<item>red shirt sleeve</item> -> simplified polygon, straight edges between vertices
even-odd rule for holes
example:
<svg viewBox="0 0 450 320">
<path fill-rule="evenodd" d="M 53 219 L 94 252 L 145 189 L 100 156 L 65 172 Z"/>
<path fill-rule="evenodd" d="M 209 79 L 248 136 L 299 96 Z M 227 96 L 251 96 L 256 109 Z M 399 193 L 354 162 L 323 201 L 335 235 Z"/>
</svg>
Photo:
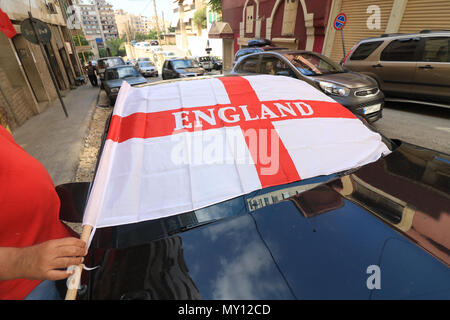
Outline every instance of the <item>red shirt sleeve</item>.
<svg viewBox="0 0 450 320">
<path fill-rule="evenodd" d="M 14 140 L 10 133 L 0 125 L 0 247 L 25 247 L 41 243 L 49 240 L 73 236 L 69 228 L 59 221 L 59 213 L 60 203 L 51 178 L 42 164 L 23 150 Z M 0 281 L 0 299 L 23 299 L 41 282 L 21 279 L 7 281 Z"/>
</svg>

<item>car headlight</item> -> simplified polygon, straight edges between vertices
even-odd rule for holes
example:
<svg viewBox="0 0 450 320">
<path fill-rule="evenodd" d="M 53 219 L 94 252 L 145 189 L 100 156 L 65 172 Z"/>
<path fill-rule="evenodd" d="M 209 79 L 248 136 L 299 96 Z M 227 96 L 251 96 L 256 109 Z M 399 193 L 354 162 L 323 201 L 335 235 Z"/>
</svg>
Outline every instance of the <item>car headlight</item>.
<svg viewBox="0 0 450 320">
<path fill-rule="evenodd" d="M 341 96 L 348 96 L 350 92 L 350 89 L 346 87 L 337 85 L 332 83 L 320 81 L 319 84 L 320 88 L 327 94 Z"/>
<path fill-rule="evenodd" d="M 119 92 L 119 88 L 112 88 L 111 91 L 111 93 L 115 93 Z"/>
</svg>

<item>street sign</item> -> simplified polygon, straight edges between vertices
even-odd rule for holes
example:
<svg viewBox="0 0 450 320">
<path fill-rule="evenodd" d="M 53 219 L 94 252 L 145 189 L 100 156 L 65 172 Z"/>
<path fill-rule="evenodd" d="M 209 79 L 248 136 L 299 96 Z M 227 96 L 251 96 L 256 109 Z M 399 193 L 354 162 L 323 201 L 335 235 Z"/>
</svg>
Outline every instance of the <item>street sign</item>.
<svg viewBox="0 0 450 320">
<path fill-rule="evenodd" d="M 335 20 L 333 25 L 336 30 L 342 30 L 346 23 L 347 19 L 346 15 L 344 13 L 340 13 L 335 19 Z"/>
<path fill-rule="evenodd" d="M 44 44 L 49 43 L 51 39 L 51 31 L 45 22 L 34 18 L 29 18 L 24 20 L 21 24 L 21 31 L 23 36 L 29 41 L 35 44 L 39 44 L 36 33 L 41 43 Z M 32 23 L 33 23 L 36 35 L 33 29 Z"/>
</svg>

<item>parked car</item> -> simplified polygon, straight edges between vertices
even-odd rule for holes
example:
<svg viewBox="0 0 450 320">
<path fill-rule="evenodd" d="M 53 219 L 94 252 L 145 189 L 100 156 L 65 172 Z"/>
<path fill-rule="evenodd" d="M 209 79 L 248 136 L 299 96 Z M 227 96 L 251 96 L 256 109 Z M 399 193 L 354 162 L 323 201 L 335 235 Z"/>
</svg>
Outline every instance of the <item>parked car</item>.
<svg viewBox="0 0 450 320">
<path fill-rule="evenodd" d="M 207 71 L 211 71 L 214 67 L 213 58 L 210 56 L 200 56 L 202 57 L 198 57 L 197 60 L 198 61 L 200 66 Z"/>
<path fill-rule="evenodd" d="M 153 46 L 158 46 L 159 44 L 160 43 L 156 40 L 151 40 L 150 45 Z"/>
<path fill-rule="evenodd" d="M 152 46 L 151 49 L 152 50 L 154 54 L 161 54 L 163 52 L 163 48 L 160 46 Z"/>
<path fill-rule="evenodd" d="M 135 47 L 141 51 L 142 53 L 142 51 L 147 52 L 151 52 L 152 48 L 150 44 L 149 43 L 144 41 L 145 42 L 137 42 L 139 43 L 135 44 Z"/>
<path fill-rule="evenodd" d="M 98 59 L 97 64 L 97 73 L 99 76 L 102 81 L 104 79 L 104 75 L 106 68 L 121 65 L 126 65 L 125 61 L 120 57 L 104 57 L 106 58 L 102 58 Z"/>
<path fill-rule="evenodd" d="M 144 42 L 138 42 L 136 45 L 136 47 L 146 48 L 151 46 L 150 45 L 148 42 L 142 41 Z"/>
<path fill-rule="evenodd" d="M 131 65 L 135 65 L 137 63 L 137 59 L 129 59 L 127 62 L 127 64 Z"/>
<path fill-rule="evenodd" d="M 162 54 L 163 55 L 165 59 L 172 58 L 176 56 L 174 52 L 163 51 Z"/>
<path fill-rule="evenodd" d="M 248 41 L 248 47 L 243 48 L 237 51 L 235 55 L 234 62 L 235 63 L 242 57 L 249 54 L 267 51 L 281 50 L 285 50 L 288 48 L 279 47 L 274 45 L 270 40 L 264 39 L 253 39 Z"/>
<path fill-rule="evenodd" d="M 83 272 L 82 284 L 78 294 L 79 299 L 139 300 L 210 299 L 222 300 L 355 299 L 389 300 L 408 299 L 450 299 L 450 196 L 450 156 L 397 140 L 390 140 L 379 133 L 379 139 L 390 150 L 389 154 L 362 166 L 357 163 L 347 170 L 285 184 L 264 188 L 196 210 L 150 221 L 97 229 L 84 263 L 93 270 Z M 57 190 L 61 200 L 60 219 L 70 222 L 81 222 L 91 183 L 60 185 Z M 195 91 L 197 85 L 203 96 L 223 95 L 220 86 L 206 86 L 204 80 L 191 79 L 171 80 L 165 83 L 149 84 L 155 93 L 166 90 L 165 84 L 189 80 L 189 89 Z M 160 178 L 151 157 L 145 158 L 140 145 L 131 144 L 117 152 L 128 152 L 146 172 Z M 320 139 L 328 127 L 311 125 L 309 134 L 298 139 Z M 140 177 L 135 177 L 129 202 L 136 205 L 140 188 L 145 188 Z M 269 85 L 266 92 L 282 100 L 291 99 Z M 114 165 L 114 170 L 126 172 L 129 162 Z M 323 159 L 326 163 L 333 164 L 339 161 L 339 157 Z M 247 92 L 240 98 L 252 101 L 252 92 Z M 156 157 L 162 145 L 162 139 L 154 148 Z M 311 85 L 308 95 L 318 93 Z M 373 132 L 377 132 L 371 125 L 361 122 Z M 336 137 L 335 146 L 345 142 Z M 266 76 L 265 83 L 272 81 L 273 76 Z M 304 159 L 306 165 L 309 158 L 307 149 Z M 243 182 L 248 182 L 250 176 L 242 176 Z M 181 109 L 187 119 L 188 109 Z M 345 123 L 338 131 L 346 131 Z M 209 183 L 211 190 L 219 186 Z M 299 80 L 289 79 L 293 85 Z M 104 135 L 104 142 L 108 131 L 108 125 Z M 124 190 L 117 188 L 117 195 Z M 200 102 L 190 100 L 193 105 Z M 249 74 L 248 79 L 257 77 Z M 224 105 L 209 108 L 220 108 Z"/>
<path fill-rule="evenodd" d="M 162 69 L 162 80 L 170 79 L 188 77 L 200 76 L 204 75 L 205 71 L 198 63 L 198 62 L 193 59 L 185 58 L 172 58 L 174 59 L 169 59 L 164 62 Z"/>
<path fill-rule="evenodd" d="M 138 71 L 134 66 L 124 65 L 117 65 L 106 69 L 105 74 L 104 81 L 102 81 L 104 88 L 109 99 L 112 105 L 114 104 L 123 81 L 125 81 L 131 85 L 135 85 L 147 83 L 147 81 Z"/>
<path fill-rule="evenodd" d="M 358 73 L 345 70 L 341 66 L 325 56 L 310 51 L 294 50 L 279 50 L 268 52 L 261 52 L 247 55 L 238 61 L 231 72 L 235 74 L 244 73 L 251 73 L 279 75 L 293 77 L 305 81 L 324 92 L 335 100 L 349 109 L 354 113 L 362 116 L 370 122 L 374 122 L 382 117 L 382 112 L 384 104 L 384 95 L 379 89 L 377 82 L 369 76 Z"/>
<path fill-rule="evenodd" d="M 429 31 L 425 30 L 420 33 L 412 34 L 386 34 L 380 37 L 361 40 L 351 50 L 343 62 L 343 66 L 347 69 L 363 73 L 376 79 L 381 89 L 385 93 L 387 101 L 403 101 L 450 108 L 450 31 Z"/>
<path fill-rule="evenodd" d="M 154 63 L 150 61 L 140 61 L 136 63 L 136 66 L 138 70 L 143 76 L 158 77 L 158 70 Z"/>
<path fill-rule="evenodd" d="M 223 66 L 223 62 L 222 59 L 221 59 L 217 57 L 212 57 L 213 61 L 213 69 L 216 70 L 222 70 Z"/>
</svg>

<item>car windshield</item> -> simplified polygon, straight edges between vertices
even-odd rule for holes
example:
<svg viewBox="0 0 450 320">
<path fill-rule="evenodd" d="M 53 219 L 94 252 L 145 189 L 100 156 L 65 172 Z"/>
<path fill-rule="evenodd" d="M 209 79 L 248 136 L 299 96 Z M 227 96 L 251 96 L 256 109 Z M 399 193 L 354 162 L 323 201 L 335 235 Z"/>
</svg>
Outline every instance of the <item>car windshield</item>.
<svg viewBox="0 0 450 320">
<path fill-rule="evenodd" d="M 339 65 L 330 60 L 326 60 L 326 59 L 322 57 L 312 53 L 301 53 L 299 54 L 296 53 L 292 54 L 283 54 L 297 69 L 301 73 L 306 76 L 318 76 L 327 74 L 340 73 L 345 72 L 343 68 Z"/>
<path fill-rule="evenodd" d="M 136 224 L 126 225 L 122 225 L 115 227 L 117 231 L 117 240 L 115 244 L 118 247 L 128 247 L 134 245 L 138 245 L 153 240 L 182 232 L 223 219 L 248 214 L 265 207 L 271 206 L 295 196 L 303 192 L 314 188 L 319 185 L 330 181 L 336 178 L 336 174 L 307 179 L 300 181 L 279 186 L 265 188 L 203 208 L 193 211 L 165 218 L 141 222 Z"/>
<path fill-rule="evenodd" d="M 123 65 L 124 63 L 124 61 L 120 58 L 111 58 L 107 59 L 99 60 L 98 65 L 102 67 L 103 67 L 107 64 L 108 67 L 112 67 L 118 65 Z"/>
<path fill-rule="evenodd" d="M 147 67 L 151 67 L 155 65 L 151 62 L 149 61 L 145 61 L 143 62 L 139 62 L 139 67 L 145 67 L 143 68 Z"/>
<path fill-rule="evenodd" d="M 121 68 L 111 69 L 107 71 L 107 80 L 111 80 L 120 79 L 131 77 L 137 77 L 139 76 L 139 72 L 133 67 L 123 67 Z"/>
<path fill-rule="evenodd" d="M 196 68 L 199 67 L 198 63 L 193 60 L 189 59 L 185 59 L 187 60 L 174 60 L 172 61 L 174 69 Z"/>
<path fill-rule="evenodd" d="M 199 58 L 200 62 L 208 62 L 212 60 L 212 58 L 210 57 L 201 57 Z"/>
</svg>

